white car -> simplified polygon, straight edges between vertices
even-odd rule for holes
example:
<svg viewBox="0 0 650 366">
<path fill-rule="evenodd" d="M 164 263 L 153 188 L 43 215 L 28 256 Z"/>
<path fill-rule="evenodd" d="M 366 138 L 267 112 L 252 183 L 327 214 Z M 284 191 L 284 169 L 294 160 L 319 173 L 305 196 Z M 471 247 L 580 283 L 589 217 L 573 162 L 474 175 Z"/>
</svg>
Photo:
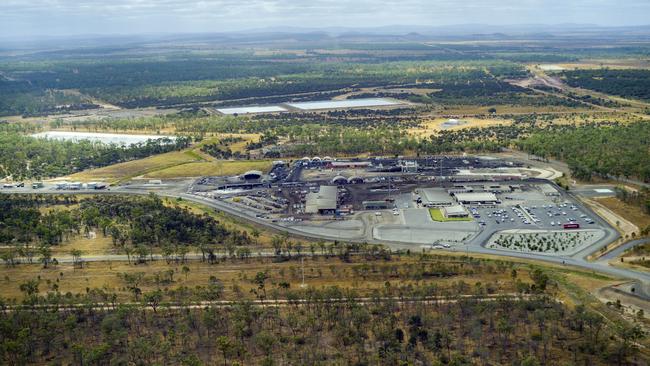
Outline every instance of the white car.
<svg viewBox="0 0 650 366">
<path fill-rule="evenodd" d="M 380 212 L 375 212 L 375 216 L 382 216 L 382 213 Z"/>
</svg>

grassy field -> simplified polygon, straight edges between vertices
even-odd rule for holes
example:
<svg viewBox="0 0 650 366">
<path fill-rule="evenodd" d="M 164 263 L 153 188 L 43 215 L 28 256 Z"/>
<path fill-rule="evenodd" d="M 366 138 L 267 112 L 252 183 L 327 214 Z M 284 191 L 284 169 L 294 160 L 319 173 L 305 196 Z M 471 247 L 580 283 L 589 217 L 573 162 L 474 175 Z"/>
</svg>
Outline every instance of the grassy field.
<svg viewBox="0 0 650 366">
<path fill-rule="evenodd" d="M 261 134 L 251 133 L 222 133 L 206 138 L 196 145 L 195 150 L 201 149 L 199 147 L 206 145 L 219 142 L 226 138 L 239 138 L 243 139 L 240 141 L 228 144 L 227 146 L 233 153 L 236 152 L 245 153 L 246 151 L 245 146 L 250 142 L 255 142 L 259 141 Z"/>
<path fill-rule="evenodd" d="M 429 212 L 431 217 L 434 221 L 441 222 L 463 221 L 470 221 L 474 220 L 470 217 L 460 218 L 449 218 L 444 216 L 442 209 L 435 209 L 431 208 L 433 209 L 429 209 Z"/>
<path fill-rule="evenodd" d="M 508 119 L 490 118 L 483 118 L 469 117 L 467 118 L 458 118 L 462 123 L 458 125 L 447 128 L 443 128 L 443 123 L 448 121 L 448 118 L 436 118 L 423 122 L 420 127 L 412 128 L 407 131 L 410 133 L 417 136 L 429 136 L 434 133 L 444 130 L 455 130 L 476 127 L 486 127 L 498 125 L 508 125 L 512 124 L 512 120 Z"/>
<path fill-rule="evenodd" d="M 237 161 L 220 161 L 192 162 L 173 166 L 157 170 L 153 170 L 144 174 L 144 177 L 151 178 L 165 179 L 183 177 L 195 177 L 209 175 L 215 175 L 219 176 L 226 175 L 235 175 L 244 173 L 250 170 L 260 170 L 263 172 L 268 172 L 273 162 L 264 160 L 259 161 L 255 160 Z"/>
<path fill-rule="evenodd" d="M 94 238 L 88 238 L 82 235 L 72 239 L 64 244 L 55 246 L 52 247 L 52 253 L 54 257 L 61 256 L 70 256 L 73 249 L 81 250 L 84 255 L 95 255 L 108 254 L 114 252 L 114 247 L 112 243 L 112 239 L 109 237 L 104 237 L 100 231 Z"/>
<path fill-rule="evenodd" d="M 101 168 L 89 170 L 74 174 L 68 177 L 71 180 L 89 181 L 96 180 L 105 180 L 111 182 L 116 182 L 121 181 L 146 174 L 146 173 L 168 168 L 200 160 L 200 157 L 196 155 L 193 151 L 183 151 L 181 152 L 173 152 L 157 155 L 142 159 L 116 164 Z"/>
<path fill-rule="evenodd" d="M 628 204 L 614 197 L 603 197 L 594 199 L 609 209 L 628 220 L 639 228 L 644 228 L 650 226 L 650 215 L 646 214 L 640 207 Z"/>
<path fill-rule="evenodd" d="M 132 300 L 131 295 L 125 288 L 125 282 L 117 275 L 121 273 L 144 273 L 144 278 L 140 286 L 144 293 L 162 287 L 171 288 L 205 286 L 212 275 L 224 284 L 224 299 L 256 298 L 250 291 L 257 286 L 252 280 L 258 272 L 266 272 L 269 276 L 269 289 L 275 287 L 281 282 L 287 282 L 291 288 L 299 288 L 302 281 L 301 262 L 296 259 L 277 263 L 268 258 L 255 258 L 246 260 L 226 260 L 214 265 L 198 261 L 189 261 L 185 264 L 160 260 L 137 265 L 124 262 L 98 262 L 86 263 L 83 269 L 75 268 L 71 265 L 61 265 L 44 268 L 38 264 L 13 266 L 3 271 L 4 279 L 0 279 L 0 291 L 5 298 L 23 298 L 18 285 L 31 279 L 39 278 L 39 290 L 42 294 L 51 289 L 56 284 L 61 292 L 82 293 L 88 288 L 101 288 L 118 293 L 124 301 Z M 368 295 L 374 289 L 382 289 L 388 280 L 395 286 L 431 282 L 442 288 L 449 287 L 461 280 L 473 287 L 478 281 L 484 285 L 494 283 L 500 293 L 515 291 L 509 271 L 491 271 L 479 274 L 459 274 L 441 278 L 417 280 L 418 276 L 413 271 L 417 264 L 441 262 L 437 260 L 419 262 L 416 256 L 397 258 L 391 261 L 374 261 L 369 262 L 362 257 L 353 257 L 349 262 L 343 261 L 336 257 L 304 257 L 305 284 L 311 287 L 338 286 L 342 288 L 355 288 Z M 530 281 L 526 270 L 518 270 L 518 279 Z M 162 284 L 158 281 L 155 276 L 172 279 Z M 457 262 L 450 258 L 441 260 L 452 265 Z M 188 266 L 189 272 L 183 273 L 182 266 Z"/>
</svg>

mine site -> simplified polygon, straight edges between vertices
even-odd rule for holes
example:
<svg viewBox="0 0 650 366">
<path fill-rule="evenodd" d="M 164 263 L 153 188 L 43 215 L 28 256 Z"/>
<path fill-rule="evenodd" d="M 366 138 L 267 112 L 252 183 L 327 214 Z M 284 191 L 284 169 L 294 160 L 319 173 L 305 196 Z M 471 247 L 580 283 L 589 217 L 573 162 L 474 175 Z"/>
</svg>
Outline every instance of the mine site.
<svg viewBox="0 0 650 366">
<path fill-rule="evenodd" d="M 508 161 L 482 156 L 459 157 L 387 158 L 344 160 L 327 157 L 307 157 L 293 162 L 275 161 L 269 173 L 250 171 L 238 176 L 201 178 L 192 185 L 191 194 L 221 202 L 245 214 L 300 232 L 307 236 L 331 240 L 379 242 L 391 242 L 412 245 L 413 250 L 428 249 L 445 249 L 464 250 L 466 246 L 481 246 L 489 249 L 551 255 L 571 255 L 611 239 L 612 228 L 552 182 L 538 177 L 542 174 L 552 174 Z"/>
</svg>

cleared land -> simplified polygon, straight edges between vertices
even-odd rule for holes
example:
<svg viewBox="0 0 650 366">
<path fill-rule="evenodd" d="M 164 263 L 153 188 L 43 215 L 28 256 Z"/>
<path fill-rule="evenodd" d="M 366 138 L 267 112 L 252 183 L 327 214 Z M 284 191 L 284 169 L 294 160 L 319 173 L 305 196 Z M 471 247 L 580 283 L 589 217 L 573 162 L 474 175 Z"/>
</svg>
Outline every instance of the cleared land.
<svg viewBox="0 0 650 366">
<path fill-rule="evenodd" d="M 626 203 L 615 197 L 599 197 L 594 199 L 610 210 L 631 223 L 639 229 L 650 227 L 650 215 L 646 214 L 640 207 Z"/>
<path fill-rule="evenodd" d="M 181 164 L 145 173 L 144 178 L 150 178 L 165 179 L 183 177 L 194 177 L 212 175 L 224 176 L 241 174 L 251 170 L 259 170 L 263 172 L 269 172 L 273 161 L 261 160 L 263 161 L 245 161 L 223 161 L 201 162 L 190 162 L 185 164 Z"/>
<path fill-rule="evenodd" d="M 190 151 L 185 151 L 181 152 L 173 152 L 157 155 L 143 159 L 136 160 L 117 164 L 105 167 L 82 172 L 71 175 L 67 178 L 74 180 L 87 181 L 95 180 L 118 181 L 128 179 L 146 174 L 150 172 L 172 167 L 178 165 L 202 160 L 199 156 Z"/>
<path fill-rule="evenodd" d="M 449 118 L 436 118 L 422 122 L 419 127 L 409 129 L 408 132 L 414 135 L 419 136 L 427 137 L 442 130 L 456 130 L 470 128 L 476 128 L 500 125 L 512 125 L 512 119 L 486 118 L 466 117 L 468 118 L 458 118 L 459 123 L 455 125 L 451 124 L 448 124 Z"/>
<path fill-rule="evenodd" d="M 270 288 L 282 282 L 288 283 L 290 288 L 299 288 L 302 280 L 301 262 L 296 259 L 274 264 L 269 258 L 259 258 L 246 260 L 225 260 L 215 265 L 197 261 L 189 261 L 185 263 L 158 261 L 135 265 L 124 262 L 100 262 L 86 263 L 83 269 L 75 268 L 71 265 L 61 265 L 44 269 L 40 264 L 21 265 L 4 270 L 5 280 L 0 282 L 0 290 L 5 298 L 22 298 L 23 294 L 18 285 L 40 276 L 40 290 L 44 293 L 55 283 L 62 292 L 85 293 L 86 288 L 100 288 L 118 293 L 123 300 L 131 300 L 131 294 L 125 287 L 128 283 L 121 278 L 122 273 L 143 274 L 139 286 L 144 293 L 164 286 L 170 290 L 184 286 L 190 288 L 208 285 L 211 276 L 216 277 L 224 286 L 224 299 L 254 299 L 256 295 L 250 290 L 258 288 L 253 279 L 258 272 L 265 272 L 269 277 Z M 355 288 L 368 295 L 375 289 L 383 289 L 388 278 L 395 285 L 413 285 L 420 281 L 416 278 L 418 269 L 411 270 L 418 262 L 416 256 L 403 258 L 396 262 L 371 261 L 369 265 L 363 257 L 352 257 L 348 263 L 336 257 L 305 258 L 305 282 L 311 287 L 338 286 L 342 288 Z M 460 274 L 437 278 L 436 285 L 440 287 L 450 286 L 461 280 L 472 286 L 477 282 L 485 283 L 499 283 L 498 287 L 502 292 L 515 291 L 514 283 L 508 280 L 511 273 L 504 271 L 495 271 L 491 273 L 484 273 L 479 276 L 470 274 Z M 520 271 L 519 278 L 523 280 L 529 279 L 524 271 Z M 188 267 L 189 271 L 183 272 L 182 266 Z M 428 266 L 428 260 L 421 263 Z M 450 265 L 456 265 L 452 259 Z"/>
</svg>

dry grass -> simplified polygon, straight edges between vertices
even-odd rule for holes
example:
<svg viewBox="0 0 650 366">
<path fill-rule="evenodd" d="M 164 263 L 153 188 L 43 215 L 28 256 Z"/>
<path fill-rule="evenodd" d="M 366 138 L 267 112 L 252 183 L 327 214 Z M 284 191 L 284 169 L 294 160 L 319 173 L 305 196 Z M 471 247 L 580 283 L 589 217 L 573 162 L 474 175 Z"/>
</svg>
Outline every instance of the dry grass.
<svg viewBox="0 0 650 366">
<path fill-rule="evenodd" d="M 296 260 L 274 264 L 269 258 L 258 258 L 243 261 L 228 261 L 213 265 L 198 261 L 190 261 L 185 264 L 172 262 L 159 261 L 136 265 L 125 262 L 98 262 L 86 263 L 83 269 L 76 269 L 71 265 L 61 265 L 45 269 L 38 264 L 9 267 L 3 270 L 4 278 L 0 278 L 0 291 L 4 298 L 11 298 L 21 299 L 23 295 L 19 288 L 20 284 L 36 278 L 40 279 L 39 292 L 43 294 L 52 290 L 55 283 L 61 293 L 85 293 L 87 288 L 98 288 L 117 293 L 122 301 L 132 300 L 132 296 L 125 287 L 126 283 L 117 274 L 144 272 L 145 278 L 140 287 L 144 293 L 159 288 L 175 289 L 184 286 L 191 288 L 207 285 L 210 277 L 214 276 L 225 285 L 224 299 L 255 298 L 250 290 L 257 286 L 251 281 L 258 272 L 267 272 L 269 279 L 267 283 L 268 292 L 280 282 L 288 282 L 291 288 L 298 288 L 302 282 L 300 261 Z M 342 288 L 355 288 L 368 295 L 372 289 L 382 289 L 388 279 L 394 285 L 416 284 L 416 281 L 370 273 L 365 277 L 354 272 L 352 267 L 367 263 L 363 258 L 355 258 L 352 263 L 343 262 L 334 257 L 326 258 L 322 257 L 314 259 L 307 257 L 304 262 L 305 270 L 305 281 L 308 286 L 319 288 L 330 286 L 338 286 Z M 419 283 L 435 282 L 437 286 L 446 287 L 457 281 L 463 281 L 472 286 L 476 283 L 499 283 L 499 291 L 508 292 L 514 291 L 512 280 L 509 273 L 499 273 L 489 274 L 483 273 L 479 276 L 473 275 L 461 275 L 442 278 L 420 280 Z M 415 263 L 416 257 L 405 258 L 388 262 L 372 262 L 368 263 L 378 269 L 384 266 L 409 266 Z M 173 283 L 156 283 L 154 279 L 156 275 L 166 277 L 165 271 L 173 270 Z M 518 270 L 518 278 L 524 281 L 530 281 L 526 271 Z M 186 276 L 182 270 L 183 265 L 190 269 Z"/>
<path fill-rule="evenodd" d="M 199 157 L 191 151 L 183 151 L 181 152 L 171 152 L 153 156 L 142 159 L 116 164 L 101 168 L 86 171 L 74 174 L 68 177 L 69 179 L 82 181 L 103 180 L 114 182 L 123 180 L 143 175 L 149 172 L 169 168 L 178 165 L 197 161 Z"/>
<path fill-rule="evenodd" d="M 153 170 L 145 174 L 144 177 L 149 178 L 167 179 L 171 178 L 204 176 L 208 175 L 219 176 L 235 175 L 244 173 L 250 170 L 260 170 L 267 173 L 271 168 L 272 162 L 265 160 L 247 160 L 245 161 L 222 161 L 200 162 L 192 162 L 183 164 L 179 164 L 171 167 L 157 170 Z"/>
<path fill-rule="evenodd" d="M 594 69 L 600 69 L 604 67 L 611 69 L 629 69 L 650 68 L 650 64 L 647 60 L 635 59 L 594 59 L 590 60 L 585 60 L 580 62 L 568 63 L 560 63 L 556 65 L 567 70 Z"/>
<path fill-rule="evenodd" d="M 650 215 L 646 214 L 640 207 L 628 204 L 614 197 L 602 197 L 594 199 L 610 210 L 629 221 L 639 228 L 644 228 L 650 226 Z"/>
<path fill-rule="evenodd" d="M 414 135 L 421 136 L 429 136 L 442 130 L 455 130 L 476 127 L 486 127 L 498 125 L 510 125 L 513 120 L 486 118 L 485 119 L 479 118 L 470 117 L 466 118 L 459 118 L 460 121 L 467 122 L 459 125 L 448 128 L 443 128 L 442 124 L 448 120 L 448 118 L 436 118 L 423 122 L 420 127 L 408 129 L 408 132 Z"/>
<path fill-rule="evenodd" d="M 82 251 L 83 255 L 98 255 L 112 253 L 114 248 L 110 237 L 104 237 L 100 231 L 95 238 L 88 238 L 81 236 L 72 239 L 64 244 L 52 247 L 52 252 L 54 257 L 61 256 L 70 256 L 73 249 L 78 249 Z"/>
<path fill-rule="evenodd" d="M 244 140 L 234 143 L 227 145 L 231 150 L 233 152 L 237 152 L 244 153 L 246 152 L 245 148 L 247 143 L 252 142 L 258 142 L 262 134 L 252 133 L 224 133 L 222 134 L 217 134 L 211 137 L 206 138 L 197 145 L 195 149 L 198 151 L 201 146 L 209 144 L 216 143 L 220 142 L 222 139 L 231 137 L 236 138 L 240 138 Z"/>
</svg>

